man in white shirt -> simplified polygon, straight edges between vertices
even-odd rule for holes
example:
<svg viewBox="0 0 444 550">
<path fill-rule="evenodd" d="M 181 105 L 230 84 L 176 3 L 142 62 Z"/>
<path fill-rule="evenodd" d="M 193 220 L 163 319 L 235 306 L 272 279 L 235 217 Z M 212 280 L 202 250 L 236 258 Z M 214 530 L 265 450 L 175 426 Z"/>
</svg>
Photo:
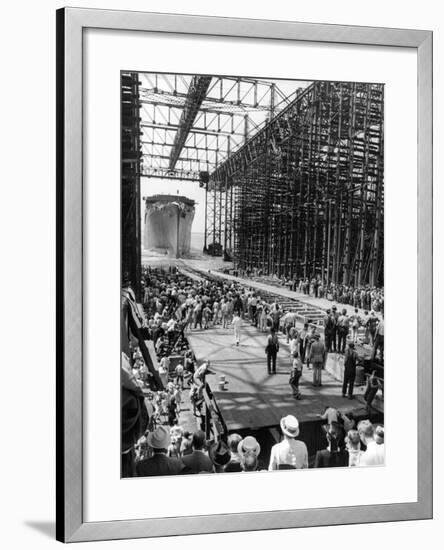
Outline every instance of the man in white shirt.
<svg viewBox="0 0 444 550">
<path fill-rule="evenodd" d="M 362 420 L 357 427 L 361 440 L 367 447 L 365 452 L 361 456 L 359 465 L 360 467 L 367 466 L 373 466 L 384 465 L 385 459 L 385 455 L 384 444 L 377 444 L 375 440 L 375 430 L 373 424 L 368 420 Z"/>
<path fill-rule="evenodd" d="M 295 355 L 299 355 L 299 342 L 297 334 L 294 334 L 292 338 L 291 337 L 289 345 L 290 349 L 290 356 L 292 359 Z"/>
<path fill-rule="evenodd" d="M 283 441 L 272 446 L 269 466 L 269 470 L 289 469 L 297 469 L 308 468 L 308 454 L 306 444 L 295 439 L 299 434 L 299 424 L 297 419 L 291 415 L 281 418 L 280 424 L 284 437 Z"/>
<path fill-rule="evenodd" d="M 235 345 L 239 347 L 240 339 L 240 334 L 242 322 L 242 320 L 238 313 L 239 312 L 235 312 L 233 317 L 232 324 L 234 329 L 234 333 Z"/>
</svg>

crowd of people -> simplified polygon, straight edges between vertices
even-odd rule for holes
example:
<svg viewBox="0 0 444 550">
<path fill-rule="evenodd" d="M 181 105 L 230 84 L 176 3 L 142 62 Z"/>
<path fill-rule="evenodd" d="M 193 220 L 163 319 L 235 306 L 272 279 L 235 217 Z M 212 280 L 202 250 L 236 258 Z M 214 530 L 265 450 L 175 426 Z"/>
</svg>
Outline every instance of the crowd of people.
<svg viewBox="0 0 444 550">
<path fill-rule="evenodd" d="M 310 278 L 308 277 L 289 277 L 285 276 L 281 277 L 277 275 L 269 276 L 264 276 L 261 269 L 257 270 L 244 270 L 241 274 L 258 279 L 264 278 L 267 282 L 273 282 L 276 284 L 284 286 L 293 291 L 298 292 L 307 296 L 318 298 L 324 298 L 337 303 L 346 305 L 350 305 L 356 308 L 383 313 L 384 311 L 384 289 L 369 285 L 356 286 L 329 282 L 328 283 L 319 276 Z"/>
<path fill-rule="evenodd" d="M 143 433 L 134 446 L 134 467 L 131 475 L 164 475 L 187 473 L 273 470 L 287 468 L 304 468 L 310 465 L 305 443 L 297 438 L 299 433 L 298 421 L 292 416 L 283 417 L 281 424 L 283 440 L 272 448 L 270 456 L 263 456 L 259 444 L 253 436 L 230 435 L 228 439 L 208 440 L 203 418 L 200 428 L 191 432 L 184 429 L 181 423 L 183 394 L 186 390 L 195 416 L 202 418 L 203 392 L 206 376 L 212 373 L 209 360 L 198 366 L 187 340 L 187 333 L 194 330 L 205 330 L 215 326 L 233 330 L 233 344 L 237 346 L 242 342 L 242 322 L 246 320 L 267 335 L 265 349 L 267 372 L 271 375 L 276 374 L 276 360 L 283 334 L 287 340 L 289 353 L 290 389 L 296 399 L 302 399 L 300 381 L 304 367 L 313 371 L 313 386 L 322 386 L 322 374 L 329 351 L 344 352 L 345 373 L 342 395 L 353 399 L 353 387 L 358 359 L 355 349 L 358 328 L 364 327 L 367 336 L 380 356 L 383 352 L 383 320 L 372 313 L 362 319 L 357 312 L 350 317 L 344 309 L 339 315 L 335 305 L 327 312 L 324 321 L 324 339 L 316 325 L 307 323 L 297 331 L 295 314 L 283 311 L 277 302 L 266 300 L 253 289 L 221 278 L 192 278 L 171 267 L 167 270 L 146 268 L 143 275 L 144 339 L 152 341 L 157 358 L 157 371 L 163 387 L 158 389 L 138 347 L 133 345 L 125 368 L 144 391 L 144 402 L 149 419 Z M 370 422 L 363 427 L 347 425 L 345 430 L 342 415 L 338 413 L 336 419 L 329 418 L 325 431 L 325 448 L 318 451 L 311 467 L 367 465 L 368 459 L 360 460 L 373 447 L 372 438 L 376 432 Z M 372 402 L 381 384 L 375 372 L 368 379 L 365 397 L 369 415 Z M 172 365 L 170 360 L 173 356 L 181 358 Z"/>
<path fill-rule="evenodd" d="M 311 279 L 306 278 L 292 281 L 284 280 L 284 284 L 290 286 L 292 290 L 314 297 L 323 298 L 342 304 L 350 305 L 356 308 L 367 310 L 373 310 L 377 312 L 384 312 L 384 293 L 383 289 L 367 285 L 358 287 L 352 285 L 325 283 L 320 277 Z"/>
<path fill-rule="evenodd" d="M 352 413 L 343 413 L 329 406 L 320 416 L 324 421 L 321 427 L 324 443 L 323 448 L 318 450 L 310 463 L 307 446 L 299 437 L 299 423 L 295 415 L 287 415 L 281 419 L 280 426 L 282 437 L 280 442 L 273 445 L 268 453 L 264 453 L 258 440 L 252 435 L 241 436 L 237 433 L 232 433 L 225 439 L 207 440 L 204 432 L 198 429 L 193 433 L 183 431 L 179 426 L 169 429 L 162 425 L 144 435 L 138 442 L 135 468 L 136 476 L 149 476 L 187 474 L 249 472 L 330 467 L 354 467 L 375 466 L 384 465 L 384 428 L 380 425 L 374 425 L 367 419 L 356 423 Z"/>
</svg>

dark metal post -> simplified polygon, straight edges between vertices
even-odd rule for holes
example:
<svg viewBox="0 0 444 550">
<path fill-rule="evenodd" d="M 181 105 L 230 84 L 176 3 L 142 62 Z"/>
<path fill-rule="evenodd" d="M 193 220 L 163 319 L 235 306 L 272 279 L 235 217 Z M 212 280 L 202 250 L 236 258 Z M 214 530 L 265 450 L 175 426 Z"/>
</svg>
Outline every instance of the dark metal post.
<svg viewBox="0 0 444 550">
<path fill-rule="evenodd" d="M 176 257 L 177 259 L 180 258 L 180 252 L 179 248 L 180 242 L 179 236 L 180 230 L 180 207 L 178 203 L 177 206 L 177 226 L 176 245 Z"/>
</svg>

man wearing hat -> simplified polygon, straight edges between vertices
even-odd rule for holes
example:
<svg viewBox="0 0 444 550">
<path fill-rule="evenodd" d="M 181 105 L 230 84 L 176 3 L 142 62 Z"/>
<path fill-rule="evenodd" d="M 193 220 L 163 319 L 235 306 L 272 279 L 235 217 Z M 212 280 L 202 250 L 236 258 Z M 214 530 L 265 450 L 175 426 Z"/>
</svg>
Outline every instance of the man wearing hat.
<svg viewBox="0 0 444 550">
<path fill-rule="evenodd" d="M 225 466 L 224 471 L 227 472 L 238 472 L 242 471 L 241 464 L 241 456 L 238 451 L 239 444 L 243 438 L 239 434 L 233 433 L 228 436 L 228 441 L 227 441 L 230 452 L 230 462 Z"/>
<path fill-rule="evenodd" d="M 238 447 L 238 453 L 241 459 L 247 454 L 252 453 L 256 455 L 256 457 L 259 456 L 261 448 L 258 442 L 255 437 L 251 436 L 247 436 L 239 442 Z"/>
<path fill-rule="evenodd" d="M 205 433 L 199 429 L 192 435 L 192 444 L 193 452 L 182 457 L 182 461 L 186 467 L 186 472 L 189 473 L 214 472 L 213 463 L 205 451 L 206 440 Z"/>
<path fill-rule="evenodd" d="M 354 383 L 356 375 L 356 368 L 358 356 L 355 350 L 355 344 L 352 342 L 350 342 L 344 358 L 344 373 L 342 391 L 342 396 L 345 397 L 348 389 L 348 398 L 351 399 L 353 398 L 353 391 Z"/>
<path fill-rule="evenodd" d="M 293 415 L 289 415 L 281 419 L 280 424 L 284 439 L 279 443 L 274 445 L 271 450 L 269 470 L 290 469 L 297 469 L 308 468 L 308 454 L 306 445 L 301 441 L 295 439 L 299 434 L 299 424 L 297 419 Z"/>
<path fill-rule="evenodd" d="M 241 471 L 256 471 L 259 467 L 259 463 L 258 458 L 260 454 L 261 448 L 258 442 L 255 437 L 251 436 L 247 436 L 239 442 L 238 447 L 238 453 L 240 457 L 240 461 Z"/>
<path fill-rule="evenodd" d="M 167 450 L 171 442 L 168 428 L 164 426 L 159 426 L 154 431 L 149 433 L 147 439 L 147 444 L 153 451 L 153 456 L 138 463 L 136 467 L 136 473 L 138 477 L 169 475 L 176 475 L 181 473 L 184 467 L 183 463 L 179 460 L 175 458 L 171 458 L 167 456 Z"/>
<path fill-rule="evenodd" d="M 315 332 L 314 337 L 315 339 L 310 348 L 310 352 L 309 361 L 313 366 L 313 386 L 321 386 L 322 369 L 324 366 L 326 358 L 326 350 L 323 342 L 320 341 L 320 334 Z"/>
<path fill-rule="evenodd" d="M 326 314 L 323 320 L 324 328 L 325 344 L 327 353 L 332 352 L 332 344 L 335 338 L 336 324 L 336 317 L 332 314 L 330 309 L 327 309 Z M 333 348 L 336 349 L 336 347 Z"/>
<path fill-rule="evenodd" d="M 348 458 L 344 446 L 344 441 L 340 433 L 339 427 L 337 423 L 332 423 L 329 427 L 326 433 L 327 443 L 327 448 L 322 450 L 317 451 L 314 463 L 314 468 L 331 467 L 344 467 L 348 465 Z"/>
<path fill-rule="evenodd" d="M 221 440 L 212 444 L 209 449 L 209 457 L 214 464 L 214 468 L 216 473 L 221 473 L 225 471 L 225 467 L 231 460 L 231 455 L 230 450 L 227 445 L 224 441 Z"/>
</svg>

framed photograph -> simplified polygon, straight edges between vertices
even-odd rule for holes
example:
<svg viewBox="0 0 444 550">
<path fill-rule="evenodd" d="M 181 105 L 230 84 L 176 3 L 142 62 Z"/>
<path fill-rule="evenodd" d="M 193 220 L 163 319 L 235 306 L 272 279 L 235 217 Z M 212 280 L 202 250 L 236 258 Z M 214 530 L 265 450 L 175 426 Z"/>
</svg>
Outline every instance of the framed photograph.
<svg viewBox="0 0 444 550">
<path fill-rule="evenodd" d="M 63 8 L 57 12 L 57 537 L 64 542 L 209 533 L 432 518 L 432 32 L 426 31 L 118 11 Z"/>
</svg>

